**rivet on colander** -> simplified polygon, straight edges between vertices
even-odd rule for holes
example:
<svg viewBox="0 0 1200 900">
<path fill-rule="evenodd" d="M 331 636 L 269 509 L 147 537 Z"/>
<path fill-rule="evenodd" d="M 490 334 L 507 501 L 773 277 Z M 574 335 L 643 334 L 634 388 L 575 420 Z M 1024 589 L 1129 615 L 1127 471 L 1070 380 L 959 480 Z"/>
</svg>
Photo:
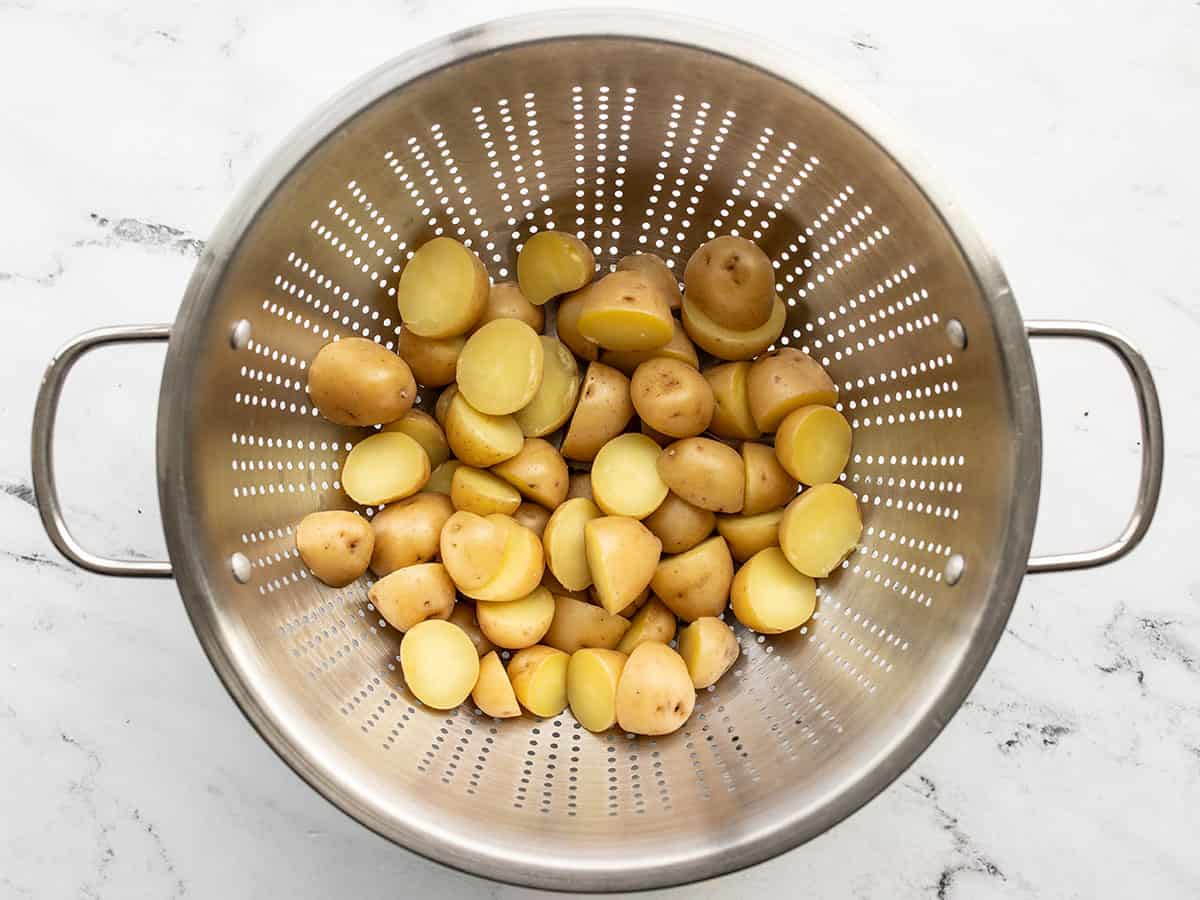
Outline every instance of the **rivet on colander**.
<svg viewBox="0 0 1200 900">
<path fill-rule="evenodd" d="M 946 330 L 948 338 L 953 347 L 960 350 L 965 349 L 967 345 L 967 334 L 965 328 L 959 319 L 952 318 L 947 321 Z"/>
<path fill-rule="evenodd" d="M 251 565 L 249 559 L 243 554 L 239 552 L 233 554 L 230 558 L 230 567 L 235 580 L 243 584 L 247 583 L 250 579 L 251 575 Z"/>
<path fill-rule="evenodd" d="M 248 345 L 251 334 L 251 323 L 245 319 L 241 319 L 235 323 L 230 336 L 230 342 L 233 349 L 239 350 L 243 349 Z"/>
<path fill-rule="evenodd" d="M 944 572 L 945 581 L 949 585 L 954 586 L 961 578 L 965 569 L 965 558 L 960 554 L 953 554 L 947 561 Z"/>
</svg>

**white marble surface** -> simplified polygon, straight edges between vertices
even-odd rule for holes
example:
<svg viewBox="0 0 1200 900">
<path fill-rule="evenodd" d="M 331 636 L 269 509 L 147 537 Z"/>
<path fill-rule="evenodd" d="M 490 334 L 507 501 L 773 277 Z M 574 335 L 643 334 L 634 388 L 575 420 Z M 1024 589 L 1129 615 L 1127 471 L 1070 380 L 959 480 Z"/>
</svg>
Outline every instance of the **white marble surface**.
<svg viewBox="0 0 1200 900">
<path fill-rule="evenodd" d="M 824 897 L 1187 897 L 1200 891 L 1200 570 L 1194 536 L 1200 484 L 1200 257 L 1196 217 L 1200 204 L 1200 2 L 994 3 L 973 14 L 957 3 L 720 4 L 701 0 L 690 11 L 772 35 L 856 86 L 919 134 L 1003 259 L 1026 316 L 1097 318 L 1126 331 L 1146 352 L 1162 393 L 1169 451 L 1163 502 L 1147 542 L 1133 557 L 1106 570 L 1028 578 L 1006 637 L 967 705 L 913 769 L 861 813 L 810 845 L 752 870 L 685 890 L 687 896 L 736 897 L 756 888 Z M 453 873 L 393 847 L 346 819 L 297 780 L 245 724 L 203 658 L 171 584 L 88 577 L 61 562 L 42 533 L 29 488 L 28 427 L 42 365 L 69 335 L 99 324 L 170 320 L 205 234 L 258 161 L 310 107 L 371 66 L 423 39 L 495 14 L 491 3 L 319 3 L 0 0 L 0 326 L 9 340 L 0 378 L 0 700 L 0 897 L 516 896 L 527 893 Z M 153 416 L 161 349 L 134 349 L 86 361 L 66 391 L 60 462 L 71 517 L 88 542 L 107 550 L 162 554 L 153 478 Z M 1100 542 L 1118 529 L 1131 502 L 1138 455 L 1133 403 L 1118 367 L 1094 350 L 1037 348 L 1046 419 L 1046 478 L 1036 546 L 1056 550 Z"/>
</svg>

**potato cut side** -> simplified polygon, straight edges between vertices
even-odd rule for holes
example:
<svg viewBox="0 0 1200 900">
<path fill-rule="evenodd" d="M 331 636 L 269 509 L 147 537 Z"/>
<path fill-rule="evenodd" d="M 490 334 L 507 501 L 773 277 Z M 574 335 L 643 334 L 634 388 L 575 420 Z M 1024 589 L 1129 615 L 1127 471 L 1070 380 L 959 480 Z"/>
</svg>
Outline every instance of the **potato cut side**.
<svg viewBox="0 0 1200 900">
<path fill-rule="evenodd" d="M 588 367 L 576 407 L 561 447 L 562 455 L 569 459 L 590 462 L 605 443 L 622 433 L 634 414 L 629 379 L 617 370 L 598 362 L 593 362 Z"/>
<path fill-rule="evenodd" d="M 714 513 L 689 503 L 670 491 L 660 506 L 649 516 L 644 519 L 644 524 L 662 541 L 664 553 L 681 553 L 694 547 L 710 535 L 716 524 L 716 517 Z"/>
<path fill-rule="evenodd" d="M 547 566 L 556 579 L 568 590 L 583 591 L 593 582 L 587 558 L 585 543 L 585 527 L 588 522 L 601 516 L 602 512 L 591 499 L 580 497 L 567 500 L 555 509 L 548 521 L 542 538 Z"/>
<path fill-rule="evenodd" d="M 675 637 L 677 625 L 676 616 L 656 597 L 651 597 L 636 613 L 630 623 L 629 628 L 618 644 L 616 649 L 626 654 L 631 654 L 641 644 L 649 642 L 667 644 Z"/>
<path fill-rule="evenodd" d="M 517 319 L 530 326 L 536 332 L 541 333 L 545 326 L 545 312 L 541 307 L 532 303 L 521 293 L 518 285 L 514 282 L 501 282 L 492 284 L 485 309 L 476 327 L 481 327 L 489 322 L 501 319 Z"/>
<path fill-rule="evenodd" d="M 587 562 L 601 604 L 609 613 L 619 613 L 646 588 L 653 576 L 661 554 L 661 542 L 639 521 L 633 518 L 620 516 L 606 516 L 589 520 L 585 526 L 585 543 Z"/>
<path fill-rule="evenodd" d="M 670 734 L 681 727 L 691 715 L 696 699 L 695 689 L 686 665 L 681 656 L 665 644 L 651 642 L 640 645 L 630 654 L 621 673 L 615 702 L 618 725 L 625 731 L 649 736 Z"/>
<path fill-rule="evenodd" d="M 556 328 L 559 339 L 580 359 L 591 362 L 598 360 L 602 349 L 595 343 L 586 338 L 579 330 L 578 322 L 586 299 L 586 288 L 560 299 L 557 307 Z"/>
<path fill-rule="evenodd" d="M 308 391 L 313 404 L 324 418 L 338 424 L 361 427 L 395 421 L 410 409 L 416 397 L 416 383 L 410 368 L 403 359 L 383 346 L 365 338 L 352 337 L 330 342 L 320 349 L 308 368 Z"/>
<path fill-rule="evenodd" d="M 524 446 L 524 435 L 511 415 L 495 416 L 484 413 L 471 406 L 461 392 L 457 392 L 450 401 L 444 425 L 448 442 L 454 455 L 464 463 L 481 468 L 486 468 L 515 456 Z"/>
<path fill-rule="evenodd" d="M 591 469 L 592 493 L 596 504 L 605 514 L 642 519 L 658 508 L 666 497 L 669 489 L 658 473 L 657 462 L 662 450 L 652 439 L 641 434 L 627 433 L 614 438 L 602 447 L 596 456 Z"/>
<path fill-rule="evenodd" d="M 438 466 L 432 471 L 429 479 L 424 488 L 424 492 L 442 494 L 449 498 L 452 484 L 453 474 L 462 464 L 459 460 L 450 459 Z"/>
<path fill-rule="evenodd" d="M 729 548 L 722 537 L 714 536 L 682 554 L 663 558 L 659 563 L 650 584 L 652 592 L 678 617 L 689 622 L 702 617 L 720 615 L 726 606 L 733 577 L 733 563 Z"/>
<path fill-rule="evenodd" d="M 507 673 L 498 655 L 494 650 L 481 657 L 477 680 L 471 694 L 472 699 L 481 712 L 494 718 L 509 718 L 521 716 L 521 710 Z"/>
<path fill-rule="evenodd" d="M 534 397 L 542 383 L 544 360 L 543 344 L 538 334 L 525 322 L 515 319 L 498 319 L 482 326 L 469 337 L 457 361 L 457 382 L 460 392 L 475 409 L 490 415 L 508 415 L 525 407 Z"/>
<path fill-rule="evenodd" d="M 465 335 L 442 338 L 428 338 L 417 335 L 408 328 L 403 328 L 397 339 L 397 353 L 408 363 L 417 382 L 424 387 L 440 387 L 451 384 L 455 380 L 457 360 L 466 342 Z"/>
<path fill-rule="evenodd" d="M 463 702 L 470 694 L 478 679 L 480 664 L 474 645 L 461 629 L 445 620 L 430 619 L 416 625 L 406 632 L 401 642 L 400 655 L 401 669 L 407 685 L 416 698 L 429 707 L 440 710 L 451 709 Z"/>
<path fill-rule="evenodd" d="M 775 453 L 782 467 L 794 478 L 807 485 L 817 485 L 836 481 L 848 462 L 852 443 L 852 429 L 839 411 L 827 406 L 811 405 L 792 410 L 780 424 L 776 436 Z"/>
<path fill-rule="evenodd" d="M 661 358 L 649 360 L 638 367 L 631 381 L 631 398 L 636 411 L 644 424 L 663 434 L 676 438 L 699 435 L 709 427 L 715 408 L 715 401 L 711 386 L 696 368 L 677 360 Z"/>
<path fill-rule="evenodd" d="M 561 651 L 541 645 L 537 645 L 517 651 L 509 661 L 507 672 L 518 700 L 523 707 L 535 715 L 545 718 L 551 718 L 561 713 L 567 707 L 567 671 L 570 657 Z"/>
<path fill-rule="evenodd" d="M 516 600 L 504 602 L 477 601 L 476 606 L 476 617 L 483 634 L 496 646 L 508 649 L 522 649 L 538 643 L 550 627 L 555 614 L 555 600 L 547 588 L 539 586 L 527 595 Z"/>
<path fill-rule="evenodd" d="M 364 507 L 388 503 L 413 495 L 422 489 L 430 475 L 429 457 L 418 443 L 406 434 L 391 432 L 380 432 L 367 437 L 354 446 L 343 463 L 342 484 L 347 496 Z"/>
<path fill-rule="evenodd" d="M 617 270 L 586 288 L 584 303 L 578 319 L 578 328 L 583 337 L 608 350 L 627 351 L 653 350 L 669 343 L 673 334 L 673 323 L 668 300 L 652 282 L 639 273 Z"/>
<path fill-rule="evenodd" d="M 704 371 L 704 375 L 713 391 L 715 404 L 709 430 L 719 437 L 734 439 L 752 440 L 762 435 L 750 412 L 747 378 L 751 363 L 747 361 L 738 361 L 715 366 Z"/>
<path fill-rule="evenodd" d="M 786 509 L 779 527 L 779 541 L 783 552 L 793 567 L 812 578 L 827 577 L 857 545 L 862 531 L 862 522 L 855 495 L 840 484 L 823 484 L 808 488 L 792 501 Z"/>
<path fill-rule="evenodd" d="M 681 312 L 681 321 L 690 339 L 699 347 L 717 358 L 725 360 L 749 360 L 761 353 L 778 340 L 786 323 L 787 307 L 779 297 L 775 296 L 770 316 L 764 324 L 750 331 L 740 332 L 719 326 L 714 322 L 685 294 Z"/>
<path fill-rule="evenodd" d="M 582 648 L 599 648 L 614 649 L 630 626 L 630 622 L 622 616 L 611 614 L 599 606 L 568 596 L 561 595 L 553 597 L 555 606 L 553 619 L 549 629 L 541 639 L 542 643 L 571 654 Z"/>
<path fill-rule="evenodd" d="M 375 542 L 375 535 L 369 522 L 355 512 L 331 510 L 312 513 L 304 517 L 296 528 L 296 545 L 302 560 L 316 578 L 333 587 L 342 587 L 356 580 L 364 574 L 372 558 Z"/>
<path fill-rule="evenodd" d="M 672 320 L 672 338 L 661 347 L 637 351 L 626 351 L 606 350 L 601 353 L 600 360 L 631 377 L 638 366 L 651 359 L 662 358 L 675 360 L 699 370 L 699 360 L 696 350 L 678 320 Z"/>
<path fill-rule="evenodd" d="M 743 625 L 757 632 L 769 634 L 781 633 L 798 628 L 811 618 L 816 606 L 815 583 L 812 578 L 797 571 L 789 562 L 780 548 L 772 547 L 758 552 L 739 569 L 732 586 L 732 607 L 734 614 Z"/>
<path fill-rule="evenodd" d="M 508 528 L 501 522 L 466 511 L 458 511 L 449 517 L 440 534 L 440 547 L 441 559 L 456 586 L 465 593 L 479 589 L 494 579 L 501 569 L 509 536 Z"/>
<path fill-rule="evenodd" d="M 566 464 L 558 450 L 547 441 L 537 438 L 527 438 L 518 454 L 493 467 L 493 472 L 512 486 L 524 497 L 549 509 L 554 509 L 565 500 L 569 486 L 569 474 Z"/>
<path fill-rule="evenodd" d="M 627 657 L 623 654 L 611 649 L 594 649 L 588 648 L 575 651 L 569 660 L 567 672 L 567 698 L 572 714 L 583 727 L 593 732 L 605 732 L 616 723 L 616 692 Z"/>
<path fill-rule="evenodd" d="M 595 258 L 589 247 L 575 235 L 559 231 L 542 231 L 530 237 L 519 252 L 516 269 L 521 293 L 532 303 L 540 306 L 559 295 L 580 289 L 591 281 L 595 270 Z"/>
<path fill-rule="evenodd" d="M 769 547 L 779 545 L 779 525 L 783 517 L 784 509 L 781 508 L 751 516 L 741 515 L 719 516 L 715 527 L 720 535 L 725 538 L 734 559 L 739 562 L 745 561 L 760 551 Z"/>
<path fill-rule="evenodd" d="M 639 273 L 652 282 L 668 301 L 669 307 L 673 310 L 678 309 L 683 301 L 678 278 L 668 265 L 657 255 L 650 253 L 638 253 L 621 258 L 616 265 L 617 271 L 629 271 Z"/>
<path fill-rule="evenodd" d="M 398 432 L 406 434 L 418 442 L 429 457 L 431 469 L 435 469 L 447 461 L 450 455 L 449 446 L 442 428 L 434 418 L 421 410 L 411 409 L 399 419 L 384 426 L 382 430 L 386 432 Z"/>
<path fill-rule="evenodd" d="M 772 432 L 789 412 L 802 406 L 813 405 L 834 405 L 837 401 L 838 393 L 837 388 L 820 364 L 797 348 L 785 347 L 757 360 L 751 365 L 747 378 L 747 383 L 751 413 L 758 427 L 764 432 Z"/>
<path fill-rule="evenodd" d="M 570 419 L 579 396 L 581 378 L 575 356 L 565 344 L 553 337 L 541 336 L 544 364 L 541 384 L 530 402 L 512 415 L 527 437 L 542 437 L 560 428 Z"/>
<path fill-rule="evenodd" d="M 704 617 L 696 620 L 679 632 L 678 651 L 685 663 L 694 685 L 699 691 L 714 684 L 731 668 L 738 658 L 740 651 L 738 641 L 732 630 L 726 623 L 715 617 Z"/>
<path fill-rule="evenodd" d="M 463 334 L 470 330 L 481 316 L 486 306 L 490 285 L 486 270 L 474 253 L 456 240 L 446 237 L 436 237 L 419 248 L 401 273 L 396 293 L 396 301 L 404 326 L 420 337 L 445 338 Z"/>
<path fill-rule="evenodd" d="M 745 493 L 745 468 L 741 455 L 731 447 L 709 438 L 693 437 L 677 441 L 667 447 L 659 458 L 657 469 L 671 491 L 693 505 L 719 513 L 737 513 L 743 508 Z"/>
<path fill-rule="evenodd" d="M 522 501 L 519 492 L 504 480 L 485 470 L 463 465 L 457 468 L 452 479 L 450 496 L 455 509 L 467 511 L 483 516 L 499 513 L 511 516 L 519 507 Z"/>
<path fill-rule="evenodd" d="M 504 602 L 515 601 L 528 595 L 539 585 L 545 569 L 542 544 L 531 531 L 522 527 L 509 517 L 501 515 L 490 515 L 487 520 L 508 533 L 500 566 L 495 576 L 481 587 L 468 589 L 459 584 L 460 590 L 469 597 L 482 601 Z"/>
<path fill-rule="evenodd" d="M 494 650 L 494 646 L 483 634 L 478 625 L 473 606 L 468 602 L 456 603 L 447 621 L 451 622 L 464 631 L 475 647 L 478 655 L 482 657 Z"/>
<path fill-rule="evenodd" d="M 796 495 L 799 485 L 780 463 L 773 447 L 748 441 L 742 444 L 741 453 L 745 468 L 745 494 L 742 515 L 754 515 L 785 506 Z"/>
<path fill-rule="evenodd" d="M 399 631 L 406 632 L 420 622 L 430 619 L 448 619 L 454 609 L 456 596 L 454 584 L 441 563 L 423 563 L 396 570 L 373 584 L 368 593 L 369 600 L 386 620 Z"/>
</svg>

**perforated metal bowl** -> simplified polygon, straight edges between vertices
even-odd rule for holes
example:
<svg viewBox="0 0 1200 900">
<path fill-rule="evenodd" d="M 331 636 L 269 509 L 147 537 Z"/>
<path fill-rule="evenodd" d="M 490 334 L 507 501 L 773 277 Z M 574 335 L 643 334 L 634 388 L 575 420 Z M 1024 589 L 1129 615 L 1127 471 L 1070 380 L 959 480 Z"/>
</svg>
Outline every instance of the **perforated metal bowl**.
<svg viewBox="0 0 1200 900">
<path fill-rule="evenodd" d="M 68 558 L 99 573 L 175 576 L 199 638 L 230 693 L 265 739 L 312 786 L 368 827 L 421 854 L 498 880 L 584 891 L 647 888 L 708 877 L 768 858 L 832 826 L 886 786 L 928 745 L 963 700 L 999 638 L 1026 568 L 1040 485 L 1040 413 L 1026 332 L 1102 340 L 1122 356 L 1138 390 L 1145 452 L 1138 506 L 1122 537 L 1107 548 L 1030 562 L 1037 571 L 1109 562 L 1138 542 L 1153 512 L 1161 475 L 1163 434 L 1148 368 L 1123 339 L 1098 325 L 1022 323 L 1001 271 L 947 197 L 918 176 L 900 142 L 857 102 L 814 75 L 800 58 L 680 21 L 622 13 L 525 17 L 463 32 L 420 48 L 375 71 L 325 106 L 287 142 L 236 202 L 207 245 L 174 325 L 102 330 L 72 341 L 51 365 L 39 399 L 33 445 L 37 497 L 48 532 Z M 497 279 L 511 277 L 516 252 L 531 233 L 554 226 L 587 238 L 605 268 L 630 251 L 654 250 L 679 270 L 699 242 L 725 231 L 753 238 L 772 256 L 790 317 L 780 343 L 804 348 L 830 369 L 856 437 L 845 483 L 858 494 L 866 525 L 861 548 L 822 587 L 818 613 L 799 633 L 770 638 L 740 633 L 743 655 L 731 675 L 702 695 L 686 728 L 664 739 L 586 733 L 568 715 L 494 722 L 467 708 L 444 714 L 423 709 L 406 690 L 397 665 L 398 637 L 367 603 L 366 583 L 331 590 L 309 577 L 294 548 L 293 527 L 306 512 L 343 504 L 338 469 L 357 434 L 320 419 L 305 396 L 306 364 L 327 339 L 359 334 L 392 346 L 400 325 L 393 300 L 398 271 L 416 246 L 440 233 L 469 242 Z M 79 546 L 64 528 L 48 463 L 60 381 L 78 355 L 105 342 L 169 338 L 159 411 L 158 472 L 170 564 L 102 559 Z"/>
</svg>

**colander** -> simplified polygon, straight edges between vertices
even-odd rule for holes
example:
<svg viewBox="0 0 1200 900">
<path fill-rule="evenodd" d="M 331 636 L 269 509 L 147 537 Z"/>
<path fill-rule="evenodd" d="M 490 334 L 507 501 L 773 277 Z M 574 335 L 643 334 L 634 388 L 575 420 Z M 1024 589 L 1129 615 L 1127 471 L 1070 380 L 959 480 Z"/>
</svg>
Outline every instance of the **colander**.
<svg viewBox="0 0 1200 900">
<path fill-rule="evenodd" d="M 258 732 L 301 777 L 352 817 L 399 844 L 443 863 L 495 879 L 547 888 L 595 891 L 651 888 L 713 876 L 766 859 L 830 828 L 884 788 L 928 745 L 963 701 L 1000 637 L 1024 573 L 1098 565 L 1119 558 L 1144 536 L 1162 481 L 1163 438 L 1156 392 L 1144 359 L 1120 336 L 1099 324 L 1022 322 L 1003 273 L 952 201 L 916 168 L 891 128 L 792 54 L 690 22 L 626 12 L 528 16 L 470 29 L 421 47 L 377 69 L 320 109 L 253 179 L 208 241 L 174 324 L 113 328 L 79 336 L 49 366 L 35 412 L 32 468 L 46 531 L 68 559 L 97 573 L 175 577 L 198 637 L 222 681 Z M 308 575 L 294 547 L 294 526 L 309 511 L 345 505 L 338 470 L 358 433 L 322 420 L 306 398 L 306 364 L 327 340 L 361 334 L 392 347 L 400 326 L 394 300 L 397 275 L 416 246 L 443 233 L 471 245 L 496 279 L 512 278 L 516 253 L 531 234 L 550 227 L 574 232 L 591 243 L 603 270 L 635 250 L 660 253 L 678 273 L 697 244 L 722 232 L 749 236 L 770 254 L 790 316 L 779 344 L 802 348 L 828 366 L 855 434 L 845 481 L 860 499 L 865 525 L 861 546 L 821 588 L 818 612 L 799 632 L 770 638 L 739 631 L 742 655 L 734 670 L 701 697 L 682 731 L 661 739 L 585 732 L 570 716 L 494 721 L 467 707 L 446 713 L 423 708 L 406 689 L 398 665 L 399 637 L 367 602 L 366 582 L 331 590 Z M 169 339 L 158 414 L 158 482 L 170 562 L 106 559 L 79 546 L 65 526 L 51 468 L 51 437 L 63 378 L 80 355 L 108 343 Z M 1143 458 L 1136 508 L 1119 539 L 1099 550 L 1028 559 L 1040 485 L 1041 430 L 1028 335 L 1092 339 L 1114 350 L 1130 372 L 1140 408 Z"/>
</svg>

